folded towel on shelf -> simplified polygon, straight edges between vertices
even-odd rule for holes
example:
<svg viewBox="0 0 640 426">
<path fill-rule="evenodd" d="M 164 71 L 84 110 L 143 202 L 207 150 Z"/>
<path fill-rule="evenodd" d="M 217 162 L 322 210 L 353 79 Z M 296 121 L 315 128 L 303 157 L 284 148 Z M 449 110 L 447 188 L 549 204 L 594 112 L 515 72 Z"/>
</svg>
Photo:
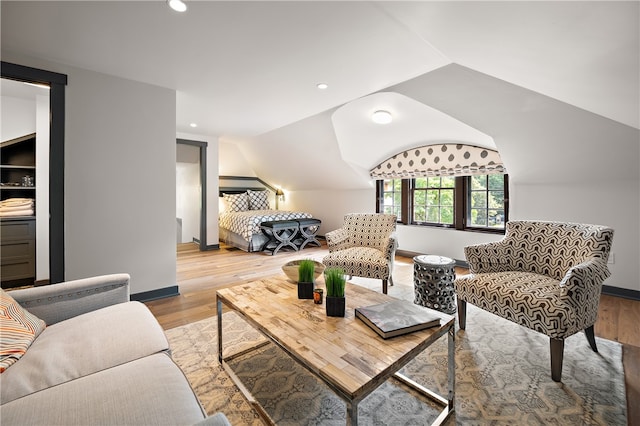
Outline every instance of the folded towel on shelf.
<svg viewBox="0 0 640 426">
<path fill-rule="evenodd" d="M 33 216 L 35 213 L 33 208 L 29 209 L 16 210 L 8 211 L 4 211 L 0 209 L 0 217 L 6 217 L 27 216 Z"/>
<path fill-rule="evenodd" d="M 33 209 L 33 205 L 28 205 L 30 206 L 10 206 L 8 207 L 4 206 L 0 206 L 0 212 L 7 212 L 12 211 L 29 209 Z"/>
<path fill-rule="evenodd" d="M 24 207 L 29 208 L 34 205 L 34 199 L 30 198 L 10 198 L 5 200 L 0 201 L 0 208 L 9 207 Z"/>
<path fill-rule="evenodd" d="M 32 216 L 35 214 L 35 204 L 34 199 L 28 198 L 12 198 L 0 201 L 0 217 Z"/>
</svg>

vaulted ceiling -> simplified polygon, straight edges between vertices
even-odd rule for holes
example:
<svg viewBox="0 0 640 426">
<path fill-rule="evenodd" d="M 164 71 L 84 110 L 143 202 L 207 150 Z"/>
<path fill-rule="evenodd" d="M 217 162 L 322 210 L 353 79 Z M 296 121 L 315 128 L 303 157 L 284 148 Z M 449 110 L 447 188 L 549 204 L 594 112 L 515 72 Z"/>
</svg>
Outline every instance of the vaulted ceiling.
<svg viewBox="0 0 640 426">
<path fill-rule="evenodd" d="M 299 2 L 187 1 L 188 11 L 180 14 L 169 9 L 164 1 L 2 2 L 2 50 L 19 52 L 117 76 L 171 88 L 177 90 L 177 131 L 193 131 L 189 123 L 199 123 L 198 132 L 214 135 L 255 136 L 394 85 L 453 62 L 634 127 L 639 127 L 638 2 L 440 2 L 436 1 L 384 2 L 303 1 Z M 322 92 L 316 88 L 318 82 L 326 82 L 330 87 Z"/>
<path fill-rule="evenodd" d="M 402 91 L 403 84 L 442 70 L 452 71 L 459 79 L 446 82 L 451 90 L 482 74 L 504 84 L 497 95 L 507 98 L 509 93 L 521 89 L 520 100 L 533 110 L 546 98 L 635 129 L 640 128 L 640 67 L 639 2 L 584 1 L 522 2 L 395 1 L 383 2 L 353 1 L 188 1 L 186 13 L 173 12 L 164 1 L 143 1 L 1 2 L 2 52 L 31 56 L 174 89 L 177 93 L 176 131 L 218 136 L 223 141 L 271 143 L 304 139 L 332 158 L 342 158 L 352 166 L 356 175 L 392 153 L 423 140 L 452 138 L 492 147 L 499 130 L 492 134 L 467 111 L 456 116 L 455 106 L 431 103 L 428 88 L 419 100 L 411 91 Z M 367 127 L 368 114 L 381 106 L 393 109 L 395 117 L 403 124 L 402 137 L 393 136 L 396 146 L 390 147 L 384 131 Z M 474 102 L 472 91 L 466 93 L 476 109 L 491 102 L 491 92 L 482 90 L 483 101 Z M 259 170 L 261 153 L 253 148 L 254 165 Z M 277 170 L 261 171 L 280 181 Z M 315 86 L 320 82 L 329 84 L 324 91 Z M 424 81 L 440 82 L 438 76 Z"/>
</svg>

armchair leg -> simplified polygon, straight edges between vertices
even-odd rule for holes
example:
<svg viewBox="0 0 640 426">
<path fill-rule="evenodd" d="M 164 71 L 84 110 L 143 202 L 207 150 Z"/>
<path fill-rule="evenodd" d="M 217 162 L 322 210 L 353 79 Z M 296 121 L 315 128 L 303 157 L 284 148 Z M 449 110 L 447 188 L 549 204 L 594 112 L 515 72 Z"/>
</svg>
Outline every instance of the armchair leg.
<svg viewBox="0 0 640 426">
<path fill-rule="evenodd" d="M 594 352 L 598 352 L 595 339 L 594 332 L 594 326 L 592 325 L 584 330 L 585 334 L 590 345 L 590 346 Z"/>
<path fill-rule="evenodd" d="M 464 330 L 466 327 L 466 314 L 467 302 L 463 300 L 459 299 L 457 300 L 458 306 L 458 322 L 460 329 Z"/>
<path fill-rule="evenodd" d="M 550 345 L 551 367 L 551 372 L 552 380 L 559 382 L 561 381 L 562 369 L 563 361 L 564 339 L 558 339 L 550 338 Z"/>
<path fill-rule="evenodd" d="M 389 286 L 393 286 L 394 284 L 392 275 L 390 275 L 389 278 Z"/>
<path fill-rule="evenodd" d="M 382 282 L 382 286 L 383 294 L 387 294 L 388 288 L 388 281 L 387 279 L 383 279 Z"/>
</svg>

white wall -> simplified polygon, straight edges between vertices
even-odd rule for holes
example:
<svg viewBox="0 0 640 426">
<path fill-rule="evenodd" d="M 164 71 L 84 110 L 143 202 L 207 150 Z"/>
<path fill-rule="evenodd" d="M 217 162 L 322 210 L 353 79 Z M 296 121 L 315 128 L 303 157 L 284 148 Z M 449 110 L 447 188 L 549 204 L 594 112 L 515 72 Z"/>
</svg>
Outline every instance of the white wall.
<svg viewBox="0 0 640 426">
<path fill-rule="evenodd" d="M 176 107 L 175 91 L 78 68 L 14 54 L 5 54 L 3 60 L 67 75 L 65 123 L 65 278 L 69 280 L 102 274 L 125 272 L 131 274 L 131 294 L 140 293 L 165 288 L 176 285 L 175 194 L 176 131 L 175 127 Z"/>
<path fill-rule="evenodd" d="M 175 123 L 176 109 L 175 92 L 171 90 L 84 70 L 64 67 L 68 77 L 66 96 L 65 190 L 66 278 L 72 279 L 106 273 L 125 272 L 131 274 L 131 293 L 139 293 L 176 285 L 175 206 Z"/>
<path fill-rule="evenodd" d="M 35 101 L 6 96 L 1 96 L 0 109 L 1 124 L 0 127 L 0 141 L 5 141 L 36 132 L 36 108 Z"/>
<path fill-rule="evenodd" d="M 295 191 L 287 192 L 285 202 L 280 204 L 280 209 L 285 210 L 304 211 L 310 213 L 315 217 L 323 221 L 317 235 L 323 235 L 342 226 L 344 215 L 348 213 L 360 213 L 375 212 L 375 189 L 372 190 L 351 190 L 339 191 L 325 190 Z"/>
<path fill-rule="evenodd" d="M 249 176 L 253 177 L 256 176 L 255 172 L 248 162 L 242 154 L 237 144 L 229 142 L 220 141 L 219 146 L 219 175 L 224 176 Z"/>
<path fill-rule="evenodd" d="M 593 183 L 589 185 L 570 184 L 542 185 L 531 184 L 512 185 L 513 203 L 512 216 L 519 219 L 557 220 L 605 225 L 614 229 L 611 262 L 608 266 L 613 275 L 604 282 L 607 285 L 634 290 L 640 290 L 639 279 L 640 268 L 639 264 L 640 254 L 640 204 L 637 200 L 640 193 L 640 182 L 628 180 L 624 181 Z"/>
</svg>

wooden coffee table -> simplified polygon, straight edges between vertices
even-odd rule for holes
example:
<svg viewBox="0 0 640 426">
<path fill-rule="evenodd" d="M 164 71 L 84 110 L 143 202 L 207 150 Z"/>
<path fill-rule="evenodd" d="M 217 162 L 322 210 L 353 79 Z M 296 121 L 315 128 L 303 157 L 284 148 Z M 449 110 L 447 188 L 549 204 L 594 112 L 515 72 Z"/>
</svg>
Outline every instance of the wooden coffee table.
<svg viewBox="0 0 640 426">
<path fill-rule="evenodd" d="M 240 284 L 217 291 L 218 339 L 219 361 L 235 383 L 265 420 L 274 425 L 271 418 L 240 381 L 226 362 L 265 344 L 223 358 L 222 314 L 224 305 L 240 314 L 246 321 L 283 349 L 294 359 L 324 382 L 347 403 L 347 425 L 358 425 L 358 403 L 388 379 L 394 377 L 445 407 L 433 424 L 442 424 L 454 410 L 455 361 L 454 356 L 455 336 L 454 317 L 437 311 L 431 311 L 442 318 L 441 326 L 384 340 L 354 315 L 354 308 L 395 300 L 391 297 L 350 283 L 346 286 L 346 300 L 347 312 L 344 318 L 326 317 L 324 304 L 315 305 L 312 300 L 297 299 L 297 286 L 283 276 Z M 398 372 L 405 365 L 444 334 L 448 334 L 448 394 L 446 398 L 427 389 Z M 324 283 L 317 283 L 316 287 L 322 288 Z"/>
</svg>

